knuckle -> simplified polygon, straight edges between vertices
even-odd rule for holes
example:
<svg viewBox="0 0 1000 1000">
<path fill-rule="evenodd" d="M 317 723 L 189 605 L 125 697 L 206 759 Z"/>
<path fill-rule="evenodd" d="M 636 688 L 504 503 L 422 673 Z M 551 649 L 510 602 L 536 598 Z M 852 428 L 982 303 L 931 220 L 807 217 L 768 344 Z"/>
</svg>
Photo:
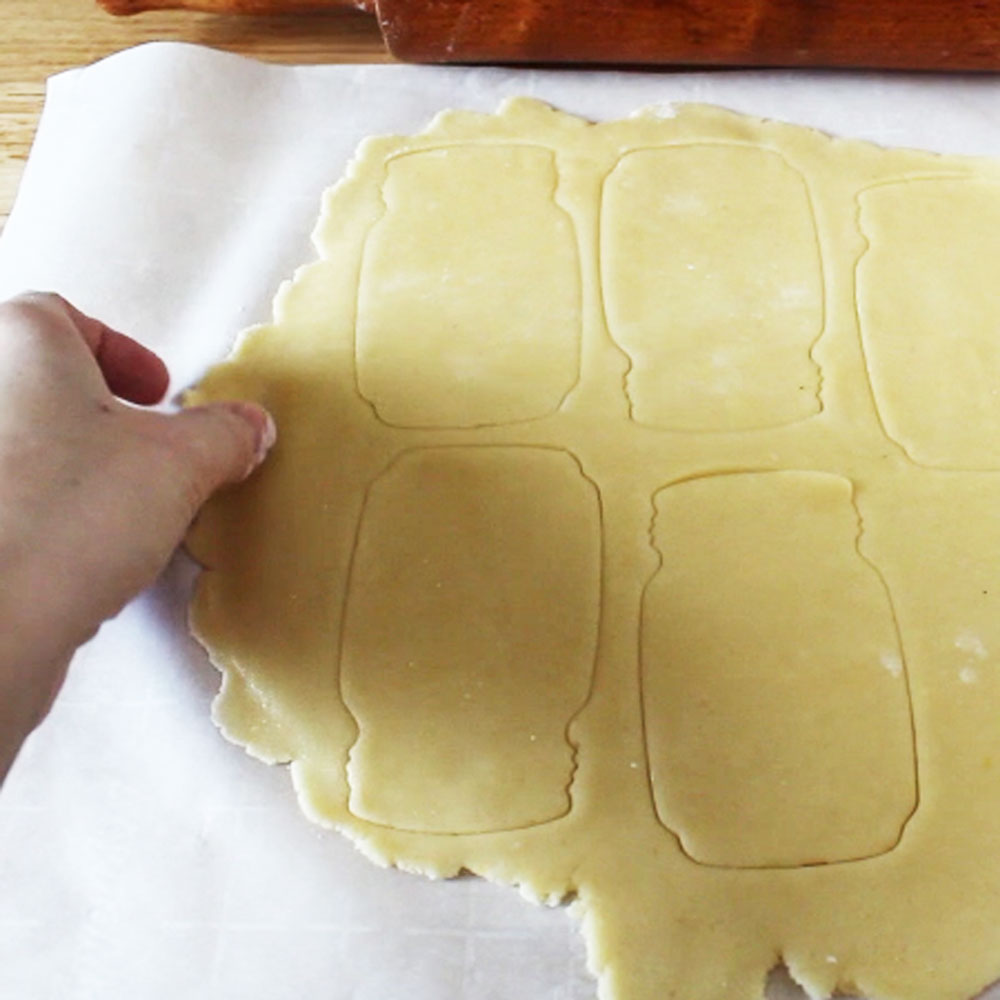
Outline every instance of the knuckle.
<svg viewBox="0 0 1000 1000">
<path fill-rule="evenodd" d="M 0 324 L 18 330 L 20 334 L 43 338 L 61 335 L 73 327 L 72 317 L 66 300 L 54 293 L 33 291 L 24 293 L 0 303 Z"/>
<path fill-rule="evenodd" d="M 42 291 L 27 291 L 3 303 L 4 308 L 15 313 L 42 313 L 50 315 L 54 312 L 66 313 L 67 303 L 65 299 L 57 293 Z"/>
</svg>

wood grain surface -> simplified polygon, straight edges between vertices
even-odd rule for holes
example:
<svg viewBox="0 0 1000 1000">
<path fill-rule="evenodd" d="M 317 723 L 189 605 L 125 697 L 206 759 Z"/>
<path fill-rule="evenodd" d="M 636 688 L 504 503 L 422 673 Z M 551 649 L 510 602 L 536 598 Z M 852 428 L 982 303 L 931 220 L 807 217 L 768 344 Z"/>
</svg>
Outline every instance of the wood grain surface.
<svg viewBox="0 0 1000 1000">
<path fill-rule="evenodd" d="M 86 64 L 124 48 L 152 40 L 171 40 L 198 43 L 275 62 L 300 63 L 381 62 L 389 60 L 374 18 L 349 8 L 334 9 L 322 14 L 239 18 L 186 12 L 160 12 L 116 19 L 99 8 L 93 0 L 0 0 L 0 229 L 8 217 L 43 105 L 45 80 L 51 73 Z"/>
<path fill-rule="evenodd" d="M 214 12 L 224 12 L 248 14 L 279 14 L 308 11 L 325 10 L 338 6 L 354 6 L 374 12 L 376 0 L 97 0 L 100 5 L 113 14 L 128 15 L 152 10 L 187 9 Z"/>
</svg>

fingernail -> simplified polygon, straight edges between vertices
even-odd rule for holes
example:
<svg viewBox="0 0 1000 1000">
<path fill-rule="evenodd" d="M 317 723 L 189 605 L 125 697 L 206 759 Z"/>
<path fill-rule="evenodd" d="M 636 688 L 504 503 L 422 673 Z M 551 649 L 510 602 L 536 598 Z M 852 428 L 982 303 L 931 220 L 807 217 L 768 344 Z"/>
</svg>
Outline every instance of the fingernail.
<svg viewBox="0 0 1000 1000">
<path fill-rule="evenodd" d="M 234 401 L 226 404 L 229 409 L 254 427 L 255 435 L 254 455 L 244 477 L 248 476 L 261 464 L 276 440 L 277 436 L 276 426 L 272 417 L 264 408 L 256 404 L 242 401 Z"/>
<path fill-rule="evenodd" d="M 257 443 L 254 456 L 255 466 L 259 465 L 264 459 L 277 440 L 277 429 L 274 421 L 270 413 L 264 411 L 265 421 L 263 427 L 258 434 Z"/>
</svg>

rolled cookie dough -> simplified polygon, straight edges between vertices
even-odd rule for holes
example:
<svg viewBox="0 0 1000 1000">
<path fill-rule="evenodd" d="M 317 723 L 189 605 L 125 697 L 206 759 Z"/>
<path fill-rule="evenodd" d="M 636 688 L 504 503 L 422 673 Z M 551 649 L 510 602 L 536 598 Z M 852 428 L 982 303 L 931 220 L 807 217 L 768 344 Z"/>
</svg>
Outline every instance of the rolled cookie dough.
<svg viewBox="0 0 1000 1000">
<path fill-rule="evenodd" d="M 215 717 L 228 736 L 268 762 L 288 762 L 305 812 L 351 836 L 372 858 L 439 876 L 470 870 L 552 902 L 574 894 L 603 999 L 757 1000 L 769 970 L 781 960 L 814 997 L 838 990 L 897 1000 L 965 1000 L 1000 975 L 1000 173 L 996 163 L 884 149 L 700 106 L 594 125 L 524 99 L 490 115 L 444 112 L 419 136 L 369 139 L 326 200 L 314 239 L 320 255 L 279 290 L 272 323 L 252 330 L 192 398 L 257 398 L 277 416 L 280 443 L 259 475 L 209 505 L 190 541 L 205 566 L 193 610 L 194 628 L 224 675 Z"/>
</svg>

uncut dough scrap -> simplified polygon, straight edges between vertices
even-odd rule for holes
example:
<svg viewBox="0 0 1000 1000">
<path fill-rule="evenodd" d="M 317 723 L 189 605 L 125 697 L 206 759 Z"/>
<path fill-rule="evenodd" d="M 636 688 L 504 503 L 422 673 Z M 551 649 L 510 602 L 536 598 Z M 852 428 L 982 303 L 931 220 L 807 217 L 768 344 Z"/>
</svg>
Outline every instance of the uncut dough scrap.
<svg viewBox="0 0 1000 1000">
<path fill-rule="evenodd" d="M 897 1000 L 965 1000 L 1000 974 L 1000 289 L 1000 169 L 992 162 L 878 148 L 702 106 L 596 125 L 520 99 L 491 115 L 444 112 L 419 136 L 370 139 L 326 200 L 315 238 L 320 256 L 280 289 L 273 323 L 250 331 L 232 358 L 210 374 L 193 398 L 251 397 L 271 408 L 282 435 L 262 473 L 209 506 L 191 541 L 206 566 L 194 607 L 194 627 L 225 675 L 216 716 L 227 735 L 267 761 L 288 761 L 306 813 L 349 834 L 373 858 L 444 876 L 465 868 L 552 901 L 574 891 L 604 999 L 752 1000 L 779 959 L 817 997 L 837 989 Z"/>
</svg>

